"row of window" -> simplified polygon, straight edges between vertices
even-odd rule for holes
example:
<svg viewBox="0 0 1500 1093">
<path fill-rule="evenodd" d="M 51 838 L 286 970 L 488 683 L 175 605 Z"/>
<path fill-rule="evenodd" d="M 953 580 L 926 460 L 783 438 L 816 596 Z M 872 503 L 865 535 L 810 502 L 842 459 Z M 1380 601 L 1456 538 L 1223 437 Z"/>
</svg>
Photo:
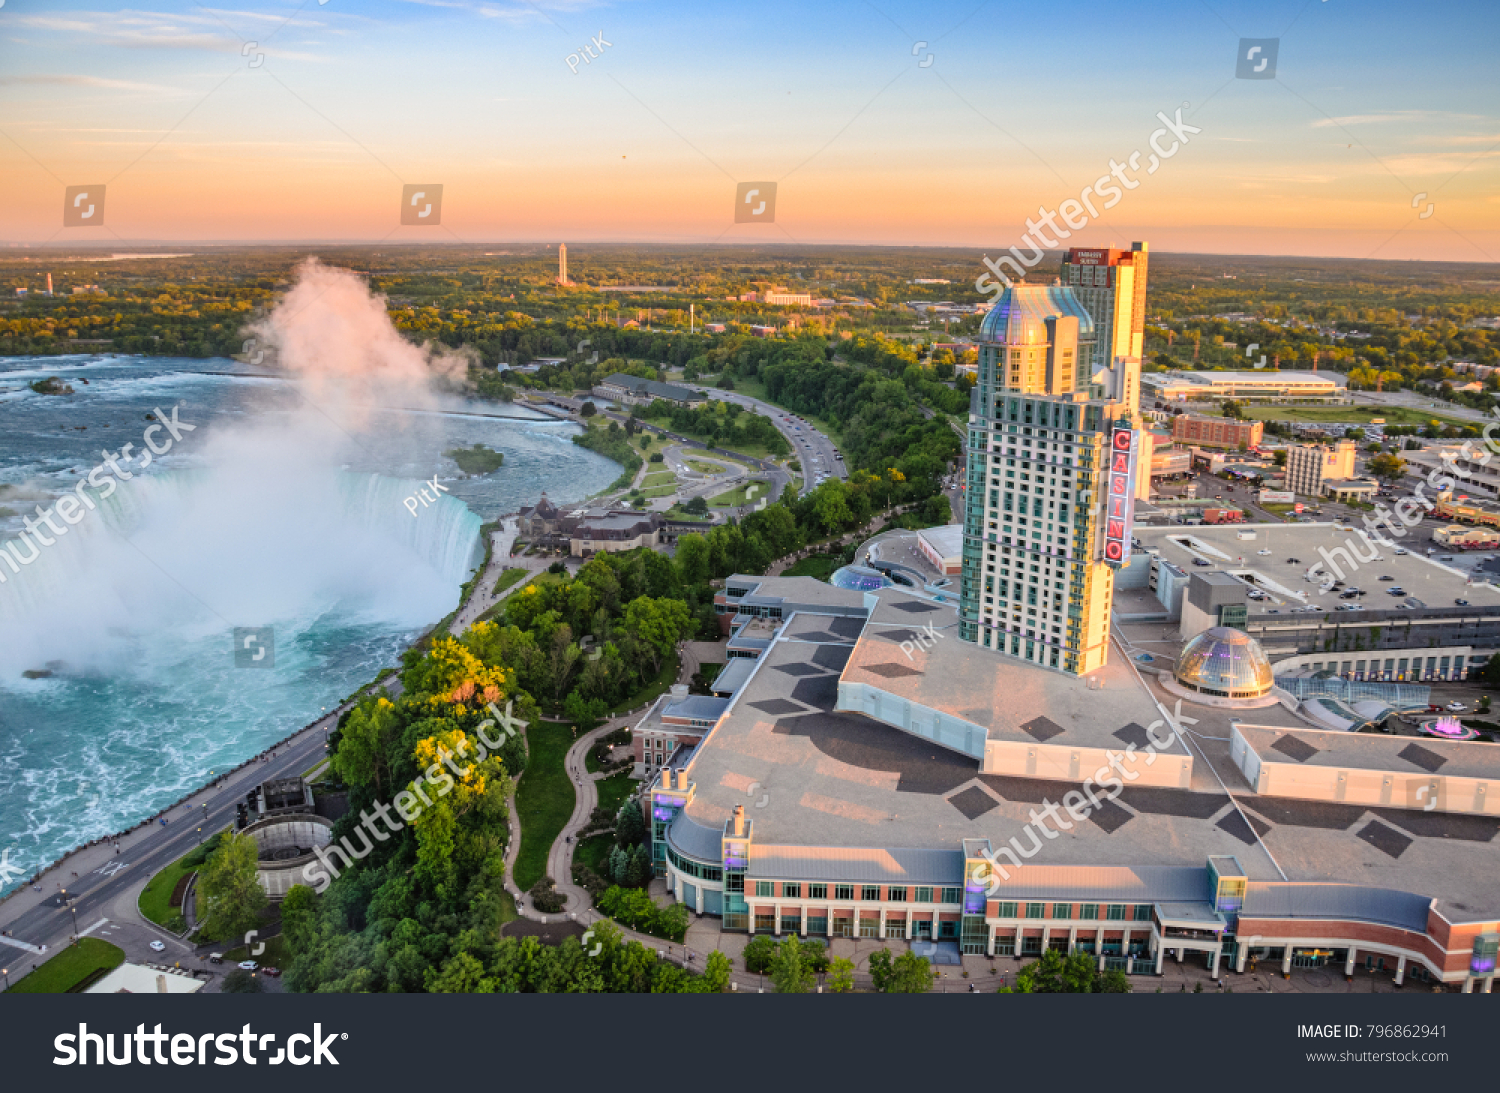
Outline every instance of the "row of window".
<svg viewBox="0 0 1500 1093">
<path fill-rule="evenodd" d="M 1153 904 L 1111 904 L 1085 903 L 1081 904 L 1063 903 L 1027 902 L 1023 904 L 1015 902 L 999 902 L 996 917 L 1004 919 L 1018 918 L 1092 921 L 1101 920 L 1101 907 L 1104 912 L 1102 919 L 1106 921 L 1151 921 L 1153 917 Z"/>
<path fill-rule="evenodd" d="M 887 894 L 882 898 L 882 885 L 869 885 L 835 884 L 833 899 L 843 901 L 854 901 L 857 888 L 859 900 L 873 902 L 899 902 L 959 904 L 962 896 L 961 887 L 910 886 L 900 885 L 883 886 Z M 830 885 L 823 883 L 781 882 L 756 880 L 754 895 L 761 898 L 777 898 L 778 882 L 780 887 L 779 898 L 801 899 L 806 888 L 806 898 L 813 900 L 827 899 Z"/>
</svg>

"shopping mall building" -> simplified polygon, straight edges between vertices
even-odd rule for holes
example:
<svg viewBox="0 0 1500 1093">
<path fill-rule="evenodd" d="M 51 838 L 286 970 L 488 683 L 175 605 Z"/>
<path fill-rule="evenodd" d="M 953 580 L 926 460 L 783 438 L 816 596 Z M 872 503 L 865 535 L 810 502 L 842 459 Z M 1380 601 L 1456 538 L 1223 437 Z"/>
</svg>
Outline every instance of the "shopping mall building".
<svg viewBox="0 0 1500 1093">
<path fill-rule="evenodd" d="M 1500 748 L 1483 743 L 1322 731 L 1298 713 L 1299 700 L 1281 692 L 1257 643 L 1239 631 L 1208 630 L 1161 679 L 1113 647 L 1105 665 L 1082 677 L 1023 662 L 961 639 L 958 611 L 928 594 L 891 587 L 842 588 L 805 578 L 734 576 L 719 597 L 719 611 L 763 634 L 721 700 L 666 696 L 641 724 L 673 740 L 647 770 L 656 872 L 693 912 L 721 917 L 725 929 L 816 937 L 932 939 L 971 954 L 1033 956 L 1050 949 L 1083 951 L 1134 974 L 1159 972 L 1165 959 L 1200 960 L 1217 972 L 1268 964 L 1364 968 L 1486 992 L 1492 987 L 1500 917 L 1500 885 L 1495 876 Z"/>
</svg>

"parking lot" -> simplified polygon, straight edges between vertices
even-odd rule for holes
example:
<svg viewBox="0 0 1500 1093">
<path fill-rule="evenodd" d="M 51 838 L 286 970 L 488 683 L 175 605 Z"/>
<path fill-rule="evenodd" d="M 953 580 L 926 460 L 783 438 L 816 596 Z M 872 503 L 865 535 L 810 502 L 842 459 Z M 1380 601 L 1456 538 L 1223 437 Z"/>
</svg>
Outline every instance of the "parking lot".
<svg viewBox="0 0 1500 1093">
<path fill-rule="evenodd" d="M 1500 608 L 1500 590 L 1486 584 L 1471 584 L 1467 568 L 1425 554 L 1425 548 L 1383 547 L 1373 560 L 1363 563 L 1347 544 L 1350 540 L 1368 554 L 1369 548 L 1355 532 L 1332 525 L 1256 525 L 1250 526 L 1136 527 L 1136 536 L 1147 549 L 1158 549 L 1162 557 L 1189 572 L 1215 570 L 1231 574 L 1251 587 L 1251 596 L 1267 613 L 1367 608 L 1385 610 L 1402 608 L 1470 606 L 1492 610 Z M 1309 575 L 1318 564 L 1331 576 L 1318 581 Z M 1338 579 L 1344 583 L 1339 587 L 1323 587 Z"/>
</svg>

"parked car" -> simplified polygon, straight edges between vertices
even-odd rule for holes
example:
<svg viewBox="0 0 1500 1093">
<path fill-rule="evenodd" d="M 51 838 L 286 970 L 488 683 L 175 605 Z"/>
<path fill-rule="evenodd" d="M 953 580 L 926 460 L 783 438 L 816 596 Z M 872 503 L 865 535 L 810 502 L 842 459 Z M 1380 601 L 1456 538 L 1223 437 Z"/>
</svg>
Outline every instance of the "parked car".
<svg viewBox="0 0 1500 1093">
<path fill-rule="evenodd" d="M 158 940 L 154 940 L 150 942 L 149 947 L 153 952 L 161 952 L 165 951 L 166 947 L 164 943 Z"/>
<path fill-rule="evenodd" d="M 1383 582 L 1389 582 L 1394 580 L 1393 576 L 1387 575 L 1381 575 L 1378 579 Z"/>
<path fill-rule="evenodd" d="M 262 970 L 263 974 L 272 978 L 278 978 L 282 975 L 280 969 L 273 967 L 267 967 Z"/>
<path fill-rule="evenodd" d="M 1467 712 L 1467 706 L 1463 703 L 1455 701 L 1447 704 L 1444 708 L 1447 712 L 1458 713 Z"/>
</svg>

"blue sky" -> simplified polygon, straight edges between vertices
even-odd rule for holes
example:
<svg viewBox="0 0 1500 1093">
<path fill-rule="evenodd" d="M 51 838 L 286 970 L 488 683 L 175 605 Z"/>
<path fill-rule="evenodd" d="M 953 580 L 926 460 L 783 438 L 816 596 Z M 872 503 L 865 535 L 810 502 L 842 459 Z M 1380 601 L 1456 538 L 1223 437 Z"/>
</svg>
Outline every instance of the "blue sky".
<svg viewBox="0 0 1500 1093">
<path fill-rule="evenodd" d="M 334 0 L 235 6 L 7 0 L 0 9 L 0 240 L 35 243 L 77 238 L 60 226 L 64 186 L 107 183 L 106 231 L 126 241 L 337 239 L 774 241 L 958 245 L 993 251 L 1019 242 L 1027 217 L 1057 206 L 1138 150 L 1148 159 L 1158 110 L 1202 129 L 1156 172 L 1078 234 L 1086 245 L 1149 238 L 1155 249 L 1500 261 L 1500 80 L 1494 60 L 1500 5 L 1284 0 L 1261 3 L 934 3 L 489 3 L 466 0 Z M 733 224 L 734 184 L 751 179 L 778 182 L 776 224 Z M 399 227 L 403 183 L 444 185 L 441 226 Z M 1240 38 L 1279 38 L 1275 80 L 1234 78 Z M 595 36 L 609 42 L 585 65 L 580 54 Z"/>
</svg>

